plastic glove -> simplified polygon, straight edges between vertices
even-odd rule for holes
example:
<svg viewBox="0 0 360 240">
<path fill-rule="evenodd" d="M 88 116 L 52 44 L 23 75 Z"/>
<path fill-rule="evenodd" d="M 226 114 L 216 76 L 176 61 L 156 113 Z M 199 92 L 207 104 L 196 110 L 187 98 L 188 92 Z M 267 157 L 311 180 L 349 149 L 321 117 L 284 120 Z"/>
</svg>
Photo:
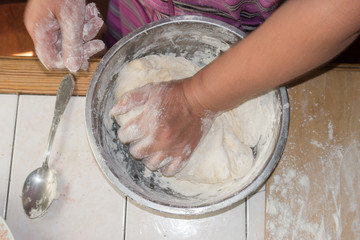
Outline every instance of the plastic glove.
<svg viewBox="0 0 360 240">
<path fill-rule="evenodd" d="M 189 92 L 185 93 L 183 85 L 184 80 L 179 80 L 175 81 L 149 84 L 124 94 L 113 108 L 110 113 L 113 116 L 124 114 L 139 106 L 143 106 L 143 111 L 136 117 L 120 128 L 118 132 L 118 137 L 123 144 L 131 143 L 129 150 L 132 156 L 138 159 L 142 159 L 147 168 L 153 171 L 160 169 L 161 173 L 166 176 L 172 176 L 181 170 L 185 165 L 201 139 L 209 130 L 214 120 L 214 114 L 195 105 L 193 99 L 195 98 L 189 98 Z"/>
<path fill-rule="evenodd" d="M 71 72 L 75 72 L 81 69 L 86 70 L 88 67 L 88 59 L 93 55 L 104 49 L 105 45 L 101 40 L 91 40 L 96 36 L 103 24 L 103 20 L 99 17 L 99 13 L 94 3 L 86 4 L 85 0 L 30 0 L 27 5 L 24 18 L 25 25 L 34 43 L 37 55 L 45 67 L 49 69 L 68 68 Z"/>
</svg>

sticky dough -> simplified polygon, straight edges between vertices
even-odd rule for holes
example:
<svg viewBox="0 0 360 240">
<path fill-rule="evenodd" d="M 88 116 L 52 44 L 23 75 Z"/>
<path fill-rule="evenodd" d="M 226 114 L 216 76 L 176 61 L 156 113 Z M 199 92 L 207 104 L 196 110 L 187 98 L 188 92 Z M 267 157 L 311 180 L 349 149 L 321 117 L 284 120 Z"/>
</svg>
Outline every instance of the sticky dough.
<svg viewBox="0 0 360 240">
<path fill-rule="evenodd" d="M 249 119 L 246 116 L 247 112 L 252 110 L 258 103 L 255 101 L 250 101 L 240 107 L 227 112 L 217 117 L 211 129 L 205 138 L 203 138 L 194 152 L 185 168 L 175 176 L 176 178 L 193 182 L 204 183 L 218 183 L 240 178 L 247 173 L 253 164 L 254 158 L 252 148 L 259 142 L 260 136 L 256 131 L 249 131 L 243 127 Z M 182 57 L 174 57 L 162 55 L 151 55 L 143 58 L 134 60 L 123 67 L 119 74 L 115 90 L 115 101 L 117 101 L 122 94 L 130 90 L 144 85 L 151 82 L 167 81 L 177 79 L 181 79 L 194 75 L 200 68 Z M 138 108 L 128 113 L 117 117 L 116 120 L 121 126 L 139 114 L 143 108 Z"/>
</svg>

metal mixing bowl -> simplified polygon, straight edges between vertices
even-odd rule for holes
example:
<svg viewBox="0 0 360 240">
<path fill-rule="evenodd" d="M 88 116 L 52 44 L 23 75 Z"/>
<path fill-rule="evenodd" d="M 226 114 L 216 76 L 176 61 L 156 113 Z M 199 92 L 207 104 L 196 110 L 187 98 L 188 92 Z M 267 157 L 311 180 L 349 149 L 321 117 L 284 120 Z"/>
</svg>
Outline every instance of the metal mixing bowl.
<svg viewBox="0 0 360 240">
<path fill-rule="evenodd" d="M 190 197 L 182 195 L 168 188 L 164 188 L 158 184 L 159 179 L 153 174 L 144 174 L 145 170 L 144 165 L 139 161 L 133 160 L 128 151 L 128 147 L 120 143 L 116 136 L 117 125 L 109 115 L 109 111 L 114 103 L 114 85 L 121 67 L 132 60 L 151 54 L 162 54 L 176 56 L 182 56 L 201 67 L 209 63 L 235 43 L 242 40 L 245 34 L 239 30 L 227 24 L 209 18 L 194 16 L 183 16 L 170 18 L 149 24 L 123 38 L 110 49 L 99 64 L 90 82 L 86 100 L 86 124 L 89 142 L 97 162 L 105 175 L 112 184 L 116 188 L 139 204 L 161 212 L 180 215 L 200 215 L 226 208 L 245 198 L 263 185 L 276 166 L 282 154 L 287 138 L 289 122 L 289 103 L 286 89 L 283 87 L 276 90 L 276 94 L 279 100 L 279 104 L 282 108 L 278 117 L 279 123 L 275 132 L 273 148 L 266 159 L 261 160 L 261 166 L 258 170 L 249 173 L 244 183 L 236 185 L 234 189 L 223 191 L 219 190 L 218 194 L 199 200 L 196 196 Z"/>
</svg>

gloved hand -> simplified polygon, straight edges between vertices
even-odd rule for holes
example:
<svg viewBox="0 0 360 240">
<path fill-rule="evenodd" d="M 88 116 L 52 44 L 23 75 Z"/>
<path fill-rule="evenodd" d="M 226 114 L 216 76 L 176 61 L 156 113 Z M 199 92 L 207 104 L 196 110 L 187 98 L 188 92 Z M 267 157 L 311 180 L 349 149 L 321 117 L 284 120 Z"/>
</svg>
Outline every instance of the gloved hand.
<svg viewBox="0 0 360 240">
<path fill-rule="evenodd" d="M 86 70 L 88 67 L 88 59 L 93 55 L 104 49 L 105 45 L 101 40 L 91 40 L 96 36 L 103 24 L 103 20 L 99 17 L 99 13 L 94 3 L 86 4 L 86 0 L 29 0 L 26 8 L 24 17 L 25 25 L 33 41 L 37 55 L 45 67 L 49 69 L 68 68 L 71 72 L 75 72 L 81 69 Z"/>
<path fill-rule="evenodd" d="M 214 115 L 209 111 L 205 110 L 198 104 L 190 91 L 185 92 L 184 83 L 186 80 L 178 80 L 168 82 L 152 83 L 136 89 L 124 94 L 113 108 L 110 113 L 113 116 L 124 114 L 139 106 L 143 106 L 143 111 L 136 117 L 120 128 L 118 132 L 118 137 L 122 143 L 130 143 L 130 152 L 133 157 L 143 160 L 146 167 L 153 171 L 160 169 L 163 175 L 167 176 L 171 176 L 177 173 L 184 167 L 192 153 L 201 139 L 209 130 L 214 120 Z"/>
</svg>

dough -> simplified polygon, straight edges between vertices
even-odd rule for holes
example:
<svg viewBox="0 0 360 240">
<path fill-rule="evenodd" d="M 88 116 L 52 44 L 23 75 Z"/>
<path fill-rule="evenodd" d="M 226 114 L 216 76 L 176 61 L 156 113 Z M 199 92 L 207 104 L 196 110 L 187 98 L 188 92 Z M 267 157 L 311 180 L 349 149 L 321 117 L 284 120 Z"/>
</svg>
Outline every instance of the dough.
<svg viewBox="0 0 360 240">
<path fill-rule="evenodd" d="M 255 99 L 248 102 L 241 107 L 225 113 L 216 118 L 214 123 L 208 134 L 204 137 L 192 155 L 186 167 L 174 177 L 180 179 L 198 183 L 218 183 L 240 178 L 246 174 L 253 165 L 254 157 L 252 149 L 259 141 L 262 132 L 246 130 L 243 125 L 249 126 L 249 124 L 240 120 L 246 116 L 260 103 Z M 116 102 L 123 93 L 151 82 L 165 81 L 177 79 L 181 79 L 194 75 L 200 68 L 182 57 L 174 57 L 162 55 L 151 55 L 143 58 L 134 60 L 123 67 L 119 74 L 115 90 L 115 100 Z M 121 126 L 139 114 L 143 110 L 140 107 L 126 114 L 115 117 L 120 126 Z M 256 116 L 261 120 L 261 116 Z M 247 116 L 244 121 L 248 121 Z"/>
</svg>

